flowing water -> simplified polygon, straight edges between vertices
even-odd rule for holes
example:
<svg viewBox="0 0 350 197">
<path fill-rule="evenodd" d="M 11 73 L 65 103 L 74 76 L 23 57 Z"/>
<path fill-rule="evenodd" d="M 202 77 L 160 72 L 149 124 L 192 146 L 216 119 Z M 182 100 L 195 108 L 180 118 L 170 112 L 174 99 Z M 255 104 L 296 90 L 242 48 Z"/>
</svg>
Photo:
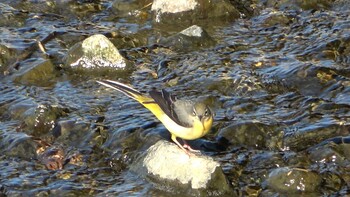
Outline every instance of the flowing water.
<svg viewBox="0 0 350 197">
<path fill-rule="evenodd" d="M 0 193 L 12 196 L 52 195 L 63 196 L 99 195 L 126 196 L 163 196 L 176 195 L 158 189 L 127 169 L 136 156 L 160 139 L 169 139 L 169 135 L 165 128 L 140 104 L 117 92 L 100 86 L 96 81 L 105 78 L 122 81 L 143 92 L 155 88 L 164 88 L 181 98 L 202 99 L 212 107 L 216 114 L 212 131 L 203 139 L 193 142 L 194 146 L 205 144 L 205 154 L 211 155 L 222 164 L 223 169 L 234 189 L 241 195 L 272 195 L 277 189 L 266 178 L 273 169 L 285 166 L 317 172 L 324 181 L 312 194 L 321 195 L 345 195 L 349 190 L 349 148 L 348 144 L 350 109 L 349 51 L 350 43 L 350 8 L 334 6 L 330 9 L 309 10 L 289 9 L 279 10 L 262 6 L 256 15 L 231 21 L 199 21 L 198 25 L 202 26 L 216 42 L 209 46 L 178 49 L 156 44 L 157 39 L 170 36 L 188 27 L 187 23 L 161 25 L 154 22 L 147 7 L 140 9 L 133 8 L 134 3 L 126 3 L 128 12 L 115 11 L 109 1 L 84 2 L 56 1 L 4 1 L 0 6 L 2 14 L 0 32 L 1 55 L 0 70 L 4 73 L 0 80 L 0 148 L 2 153 L 0 159 Z M 71 46 L 87 37 L 98 33 L 106 35 L 134 66 L 132 73 L 112 76 L 67 72 L 64 68 L 64 58 Z M 46 143 L 58 150 L 64 150 L 63 169 L 48 170 L 38 153 L 40 148 L 47 147 Z M 47 80 L 39 79 L 33 80 L 19 77 L 22 70 L 48 60 L 54 65 L 54 72 Z M 38 49 L 37 41 L 47 38 L 51 33 L 54 37 L 45 43 L 46 55 Z M 19 65 L 12 64 L 19 58 Z M 223 139 L 228 142 L 220 146 Z M 22 59 L 23 54 L 29 55 Z"/>
</svg>

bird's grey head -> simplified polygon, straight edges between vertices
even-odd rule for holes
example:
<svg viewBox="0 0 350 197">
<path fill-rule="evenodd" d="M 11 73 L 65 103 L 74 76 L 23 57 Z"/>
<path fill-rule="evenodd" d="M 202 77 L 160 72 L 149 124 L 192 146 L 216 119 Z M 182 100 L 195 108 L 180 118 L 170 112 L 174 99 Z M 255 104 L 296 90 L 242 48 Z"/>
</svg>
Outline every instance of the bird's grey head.
<svg viewBox="0 0 350 197">
<path fill-rule="evenodd" d="M 194 104 L 193 107 L 192 115 L 198 117 L 200 121 L 203 121 L 207 119 L 212 117 L 212 113 L 210 108 L 205 104 L 201 102 L 198 102 Z"/>
</svg>

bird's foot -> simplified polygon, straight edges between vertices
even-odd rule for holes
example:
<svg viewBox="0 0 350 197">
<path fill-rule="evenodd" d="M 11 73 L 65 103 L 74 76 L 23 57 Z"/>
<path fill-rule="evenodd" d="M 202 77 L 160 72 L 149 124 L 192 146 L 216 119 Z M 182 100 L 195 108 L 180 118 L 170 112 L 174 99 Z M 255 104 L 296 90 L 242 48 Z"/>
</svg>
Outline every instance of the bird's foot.
<svg viewBox="0 0 350 197">
<path fill-rule="evenodd" d="M 200 150 L 196 150 L 191 148 L 187 143 L 184 143 L 183 148 L 184 148 L 190 151 L 191 152 L 196 153 L 200 153 Z"/>
</svg>

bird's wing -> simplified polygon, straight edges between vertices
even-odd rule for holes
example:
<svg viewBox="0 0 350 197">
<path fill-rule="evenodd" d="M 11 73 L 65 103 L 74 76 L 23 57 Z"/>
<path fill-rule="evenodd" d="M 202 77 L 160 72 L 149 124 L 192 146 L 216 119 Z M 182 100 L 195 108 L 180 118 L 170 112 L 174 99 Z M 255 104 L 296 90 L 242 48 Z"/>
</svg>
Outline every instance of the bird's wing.
<svg viewBox="0 0 350 197">
<path fill-rule="evenodd" d="M 175 110 L 174 109 L 174 102 L 176 101 L 176 97 L 172 95 L 163 89 L 162 88 L 161 92 L 155 90 L 151 90 L 149 93 L 149 94 L 160 107 L 164 112 L 167 116 L 168 116 L 175 122 L 180 125 L 184 127 L 190 127 L 191 125 L 185 123 L 179 119 L 177 114 Z"/>
</svg>

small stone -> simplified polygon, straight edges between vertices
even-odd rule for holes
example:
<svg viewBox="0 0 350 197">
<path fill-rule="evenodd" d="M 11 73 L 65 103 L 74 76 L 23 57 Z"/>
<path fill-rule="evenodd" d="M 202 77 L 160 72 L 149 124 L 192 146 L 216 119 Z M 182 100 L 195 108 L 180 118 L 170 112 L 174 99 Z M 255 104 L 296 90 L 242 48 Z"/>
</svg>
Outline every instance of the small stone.
<svg viewBox="0 0 350 197">
<path fill-rule="evenodd" d="M 37 136 L 48 133 L 52 128 L 53 130 L 56 120 L 63 114 L 63 109 L 54 106 L 38 104 L 30 101 L 31 100 L 27 100 L 13 105 L 8 109 L 8 112 L 12 118 L 21 121 L 22 123 L 21 129 L 26 133 L 30 135 Z"/>
<path fill-rule="evenodd" d="M 57 74 L 54 66 L 50 60 L 49 60 L 40 59 L 33 62 L 28 63 L 24 66 L 21 66 L 19 71 L 14 74 L 13 77 L 14 82 L 19 83 L 26 85 L 33 85 L 45 87 L 52 86 L 56 77 Z"/>
<path fill-rule="evenodd" d="M 206 36 L 207 34 L 202 28 L 196 25 L 194 25 L 180 32 L 182 34 L 188 36 L 195 37 L 199 37 Z"/>
<path fill-rule="evenodd" d="M 161 12 L 166 13 L 175 13 L 189 11 L 195 9 L 196 6 L 198 6 L 198 4 L 197 0 L 180 0 L 174 1 L 170 0 L 154 0 L 151 8 L 153 11 L 158 10 Z"/>
<path fill-rule="evenodd" d="M 247 121 L 247 122 L 232 123 L 232 124 L 220 130 L 219 136 L 221 136 L 227 139 L 231 144 L 236 145 L 244 145 L 254 147 L 264 147 L 266 146 L 267 138 L 268 133 L 272 130 L 269 126 L 262 123 L 256 122 Z"/>
<path fill-rule="evenodd" d="M 51 134 L 55 137 L 57 141 L 62 143 L 64 144 L 68 144 L 72 146 L 76 146 L 78 141 L 79 142 L 89 137 L 89 131 L 90 125 L 87 123 L 82 122 L 78 122 L 71 120 L 61 120 L 63 121 L 58 121 L 54 128 L 52 129 Z"/>
<path fill-rule="evenodd" d="M 285 12 L 275 10 L 271 8 L 270 8 L 263 10 L 263 11 L 259 17 L 258 16 L 256 20 L 254 20 L 254 23 L 258 25 L 262 25 L 264 27 L 270 27 L 278 25 L 286 26 L 287 25 L 290 23 L 290 19 L 283 13 Z"/>
<path fill-rule="evenodd" d="M 63 169 L 65 154 L 63 149 L 59 146 L 52 146 L 54 147 L 50 147 L 43 152 L 43 153 L 39 155 L 39 160 L 45 165 L 47 169 L 52 170 L 59 170 Z"/>
<path fill-rule="evenodd" d="M 117 74 L 128 69 L 129 62 L 120 54 L 118 50 L 108 38 L 101 34 L 97 34 L 87 38 L 83 41 L 74 45 L 68 52 L 66 58 L 66 67 L 71 68 L 76 73 L 81 74 L 83 73 L 106 75 L 110 74 L 111 75 Z"/>
<path fill-rule="evenodd" d="M 0 137 L 1 137 L 0 149 L 4 155 L 22 158 L 27 159 L 31 159 L 36 158 L 36 143 L 32 140 L 31 136 L 28 135 L 24 133 L 18 132 L 6 132 L 2 133 Z"/>
<path fill-rule="evenodd" d="M 10 58 L 15 58 L 15 53 L 13 49 L 7 47 L 6 45 L 0 44 L 0 69 L 1 73 L 5 72 L 10 60 L 12 59 Z"/>
<path fill-rule="evenodd" d="M 214 39 L 202 28 L 196 25 L 193 25 L 189 27 L 174 35 L 167 38 L 163 38 L 158 42 L 162 45 L 168 46 L 177 50 L 185 51 L 198 48 L 207 47 L 214 45 L 215 43 Z"/>
<path fill-rule="evenodd" d="M 192 22 L 198 19 L 203 19 L 224 18 L 230 20 L 235 19 L 239 17 L 239 13 L 235 7 L 228 1 L 224 0 L 179 0 L 175 1 L 171 0 L 154 0 L 152 6 L 151 10 L 155 12 L 155 22 L 167 23 L 171 22 L 178 21 L 182 23 L 187 20 L 192 21 Z"/>
<path fill-rule="evenodd" d="M 18 27 L 22 27 L 25 23 L 25 14 L 19 10 L 18 10 L 6 3 L 0 3 L 0 8 L 1 12 L 0 19 L 0 26 L 3 27 L 9 26 L 13 27 L 17 26 Z M 3 53 L 0 54 L 3 55 Z"/>
<path fill-rule="evenodd" d="M 321 177 L 316 173 L 305 169 L 295 168 L 284 167 L 278 168 L 272 170 L 268 176 L 267 181 L 267 186 L 277 192 L 288 194 L 294 193 L 305 192 L 316 192 L 321 182 Z"/>
</svg>

